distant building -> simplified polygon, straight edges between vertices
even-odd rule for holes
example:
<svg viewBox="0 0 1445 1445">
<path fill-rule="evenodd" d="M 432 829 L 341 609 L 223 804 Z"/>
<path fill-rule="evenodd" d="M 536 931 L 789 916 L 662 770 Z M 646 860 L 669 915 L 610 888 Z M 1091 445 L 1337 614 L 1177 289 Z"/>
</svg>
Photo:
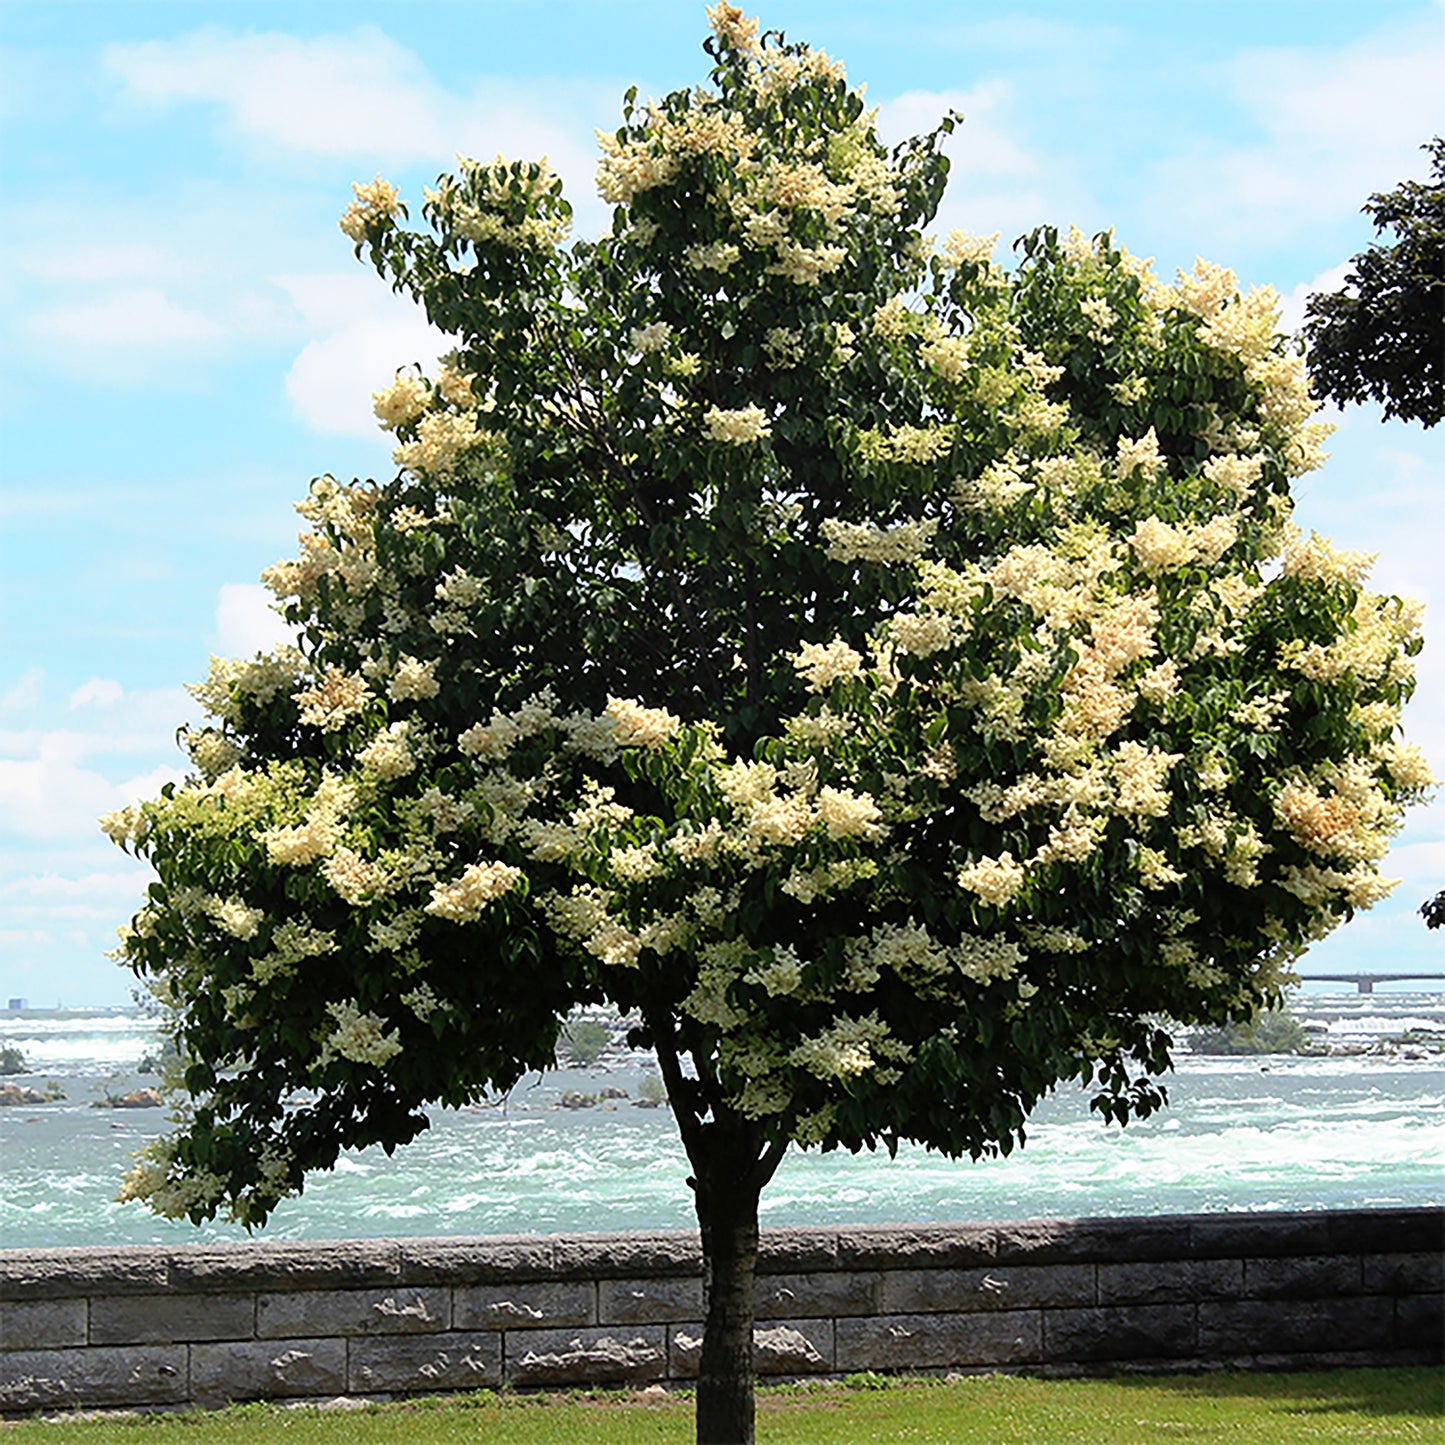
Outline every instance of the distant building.
<svg viewBox="0 0 1445 1445">
<path fill-rule="evenodd" d="M 28 1007 L 28 999 L 21 997 L 13 997 L 8 1000 L 7 1008 L 12 1011 L 25 1011 Z"/>
</svg>

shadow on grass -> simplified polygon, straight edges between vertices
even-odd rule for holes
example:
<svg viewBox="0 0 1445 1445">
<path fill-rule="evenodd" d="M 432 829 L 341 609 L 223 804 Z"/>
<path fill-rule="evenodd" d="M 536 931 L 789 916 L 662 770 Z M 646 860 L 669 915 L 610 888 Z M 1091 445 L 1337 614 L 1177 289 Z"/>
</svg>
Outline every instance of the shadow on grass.
<svg viewBox="0 0 1445 1445">
<path fill-rule="evenodd" d="M 1431 1419 L 1445 1418 L 1445 1372 L 1423 1368 L 1348 1369 L 1333 1371 L 1279 1374 L 1227 1371 L 1189 1376 L 1147 1375 L 1111 1376 L 1110 1385 L 1152 1392 L 1169 1391 L 1183 1396 L 1216 1398 L 1225 1397 L 1265 1408 L 1284 1406 L 1290 1413 L 1322 1415 L 1354 1413 L 1360 1416 Z"/>
</svg>

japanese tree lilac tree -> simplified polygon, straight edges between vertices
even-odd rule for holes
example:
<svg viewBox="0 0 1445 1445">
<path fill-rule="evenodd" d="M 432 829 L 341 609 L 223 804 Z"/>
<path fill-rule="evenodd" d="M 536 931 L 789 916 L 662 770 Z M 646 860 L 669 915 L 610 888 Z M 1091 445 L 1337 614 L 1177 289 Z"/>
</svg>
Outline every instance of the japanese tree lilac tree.
<svg viewBox="0 0 1445 1445">
<path fill-rule="evenodd" d="M 249 661 L 216 661 L 197 693 L 214 721 L 187 736 L 194 776 L 102 824 L 158 874 L 120 954 L 161 1001 L 185 1062 L 179 1127 L 129 1174 L 123 1193 L 170 1215 L 260 1222 L 347 1147 L 402 1144 L 427 1127 L 427 1106 L 462 1104 L 549 1063 L 569 1009 L 602 999 L 640 1014 L 688 1155 L 705 1260 L 706 1326 L 697 1404 L 699 1441 L 751 1441 L 753 1284 L 759 1196 L 789 1146 L 857 1149 L 907 1141 L 974 1158 L 1015 1148 L 1034 1104 L 1061 1080 L 1084 1080 L 1103 1116 L 1122 1123 L 1162 1104 L 1172 1020 L 1220 1024 L 1276 1001 L 1300 950 L 1388 891 L 1377 862 L 1429 771 L 1397 731 L 1419 644 L 1417 608 L 1364 590 L 1368 560 L 1290 526 L 1289 481 L 1321 460 L 1303 364 L 1275 332 L 1275 299 L 1206 264 L 1166 286 L 1110 237 L 1035 232 L 1006 271 L 986 238 L 923 236 L 947 179 L 938 130 L 888 151 L 837 63 L 716 6 L 710 86 L 637 107 L 602 141 L 599 188 L 616 209 L 609 236 L 567 245 L 568 207 L 544 163 L 465 164 L 426 195 L 419 230 L 386 182 L 360 185 L 341 227 L 387 281 L 417 298 L 457 347 L 434 378 L 405 370 L 375 399 L 400 471 L 388 482 L 312 483 L 300 556 L 266 573 L 302 643 Z"/>
</svg>

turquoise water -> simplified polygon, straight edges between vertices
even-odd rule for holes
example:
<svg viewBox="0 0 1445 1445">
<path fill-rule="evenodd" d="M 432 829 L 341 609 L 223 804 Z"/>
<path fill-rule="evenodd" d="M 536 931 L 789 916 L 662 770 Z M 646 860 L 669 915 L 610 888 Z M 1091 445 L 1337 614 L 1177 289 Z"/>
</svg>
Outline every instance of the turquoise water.
<svg viewBox="0 0 1445 1445">
<path fill-rule="evenodd" d="M 905 1147 L 894 1162 L 885 1155 L 791 1153 L 763 1198 L 763 1223 L 900 1222 L 1434 1204 L 1445 1198 L 1445 1060 L 1360 1057 L 1183 1060 L 1170 1084 L 1171 1109 L 1124 1130 L 1099 1123 L 1078 1091 L 1061 1092 L 1036 1111 L 1026 1149 L 1006 1160 L 955 1162 Z M 429 1132 L 389 1159 L 377 1149 L 349 1157 L 276 1212 L 265 1238 L 316 1238 L 534 1232 L 691 1226 L 686 1162 L 667 1110 L 637 1108 L 628 1100 L 585 1112 L 558 1107 L 561 1092 L 610 1084 L 635 1096 L 642 1072 L 638 1062 L 604 1072 L 563 1071 L 524 1081 L 504 1107 L 436 1112 Z M 0 1043 L 20 1046 L 37 1072 L 22 1084 L 57 1077 L 70 1095 L 64 1104 L 0 1109 L 0 1247 L 166 1242 L 242 1237 L 233 1227 L 175 1224 L 111 1201 L 132 1152 L 166 1124 L 161 1110 L 115 1111 L 89 1108 L 92 1098 L 147 1083 L 130 1072 L 150 1043 L 144 1022 L 126 1014 L 77 1018 L 0 1017 Z M 1296 1010 L 1340 1040 L 1399 1030 L 1404 1020 L 1444 1023 L 1445 998 L 1349 997 L 1307 1000 Z"/>
</svg>

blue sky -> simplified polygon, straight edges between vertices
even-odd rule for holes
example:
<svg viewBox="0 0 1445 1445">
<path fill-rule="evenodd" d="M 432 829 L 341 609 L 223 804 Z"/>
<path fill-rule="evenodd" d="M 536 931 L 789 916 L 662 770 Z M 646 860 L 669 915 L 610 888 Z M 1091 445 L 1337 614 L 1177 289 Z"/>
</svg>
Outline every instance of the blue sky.
<svg viewBox="0 0 1445 1445">
<path fill-rule="evenodd" d="M 0 993 L 40 1005 L 125 1002 L 131 979 L 102 955 L 138 901 L 146 873 L 101 838 L 94 817 L 182 773 L 173 730 L 195 713 L 181 685 L 204 675 L 209 653 L 246 653 L 279 637 L 256 576 L 295 545 L 294 502 L 314 474 L 387 474 L 390 453 L 368 404 L 397 366 L 444 350 L 413 311 L 356 262 L 335 223 L 353 181 L 383 173 L 414 199 L 456 153 L 550 158 L 565 179 L 584 235 L 607 220 L 592 185 L 593 127 L 615 128 L 623 89 L 657 94 L 705 79 L 703 5 L 688 3 L 247 3 L 5 3 L 0 4 L 0 855 Z M 1283 293 L 1288 320 L 1372 235 L 1358 208 L 1368 194 L 1426 169 L 1418 146 L 1445 127 L 1445 2 L 1265 0 L 1204 3 L 877 3 L 773 4 L 761 20 L 840 57 L 878 105 L 889 138 L 928 127 L 951 105 L 968 117 L 952 141 L 953 179 L 938 225 L 1013 236 L 1041 221 L 1115 231 L 1167 277 L 1201 253 Z M 1380 555 L 1375 585 L 1445 605 L 1445 439 L 1356 408 L 1340 418 L 1330 463 L 1300 486 L 1298 521 Z M 1445 940 L 1426 932 L 1413 910 L 1445 881 L 1445 803 L 1417 811 L 1385 868 L 1403 881 L 1394 898 L 1313 951 L 1304 972 L 1391 967 L 1445 971 Z M 1445 645 L 1428 644 L 1408 730 L 1445 774 Z"/>
</svg>

